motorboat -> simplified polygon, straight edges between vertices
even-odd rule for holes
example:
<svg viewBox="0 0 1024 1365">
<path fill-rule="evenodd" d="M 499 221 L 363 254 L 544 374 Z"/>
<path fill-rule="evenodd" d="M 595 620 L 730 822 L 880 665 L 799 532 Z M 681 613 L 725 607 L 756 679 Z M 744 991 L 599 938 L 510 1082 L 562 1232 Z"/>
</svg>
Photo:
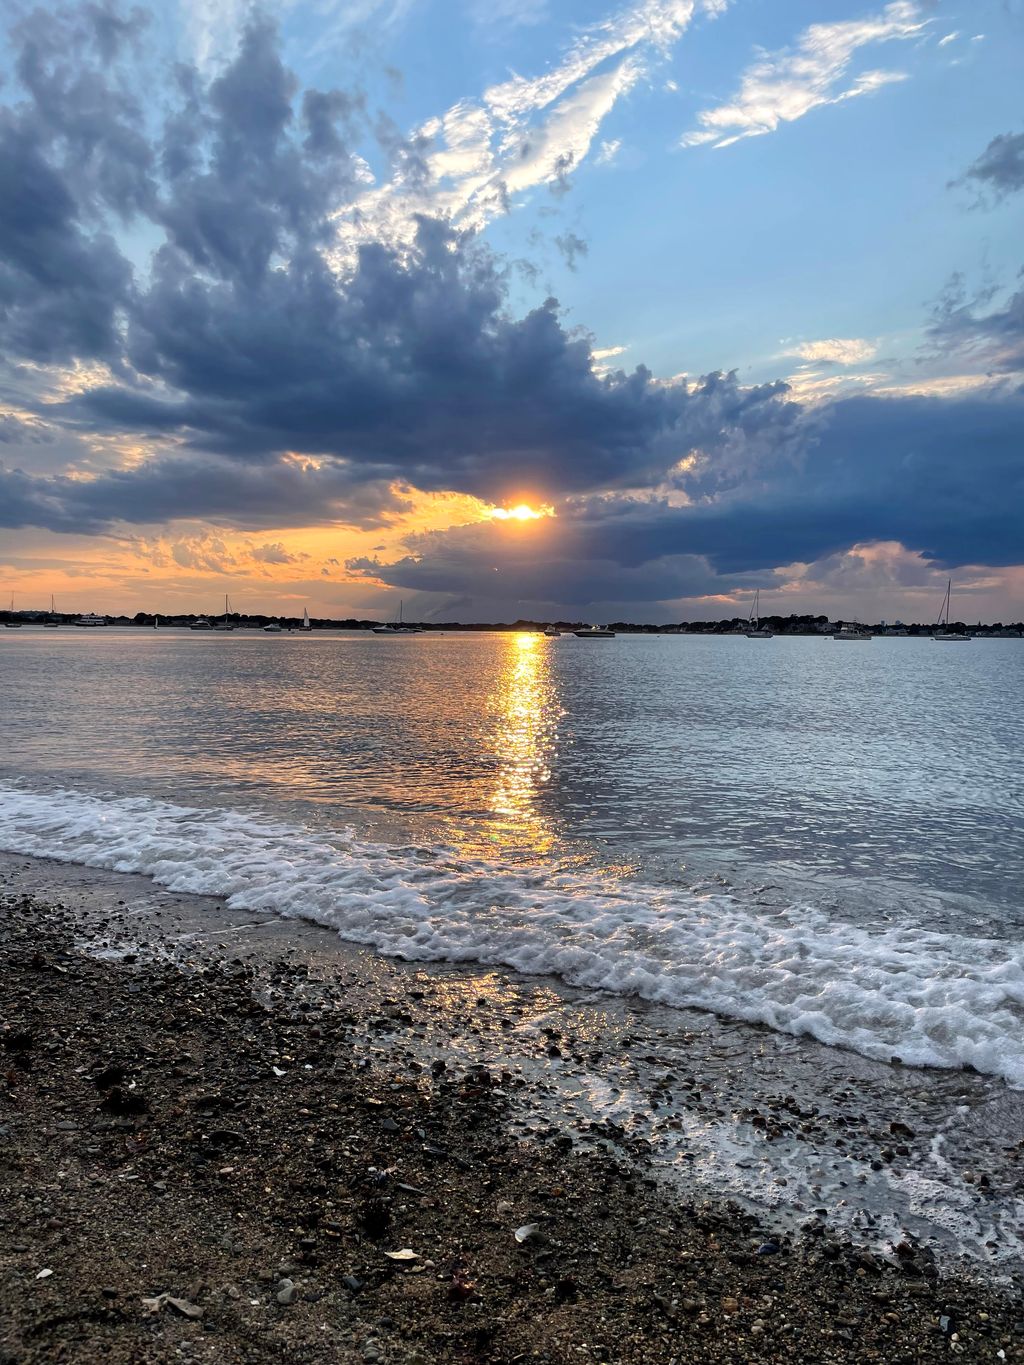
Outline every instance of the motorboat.
<svg viewBox="0 0 1024 1365">
<path fill-rule="evenodd" d="M 833 633 L 831 639 L 839 641 L 870 641 L 873 637 L 872 632 L 865 626 L 855 620 L 849 623 L 839 622 L 840 629 Z"/>
<path fill-rule="evenodd" d="M 552 624 L 546 627 L 543 633 L 546 637 L 553 638 L 560 638 L 562 633 L 558 627 Z"/>
<path fill-rule="evenodd" d="M 583 639 L 596 639 L 615 638 L 615 632 L 608 628 L 595 625 L 591 625 L 582 629 L 576 630 L 572 633 L 578 638 Z"/>
<path fill-rule="evenodd" d="M 263 627 L 263 633 L 282 633 L 282 627 L 279 622 L 271 622 Z"/>
<path fill-rule="evenodd" d="M 76 627 L 87 628 L 93 628 L 106 627 L 107 622 L 105 617 L 94 613 L 85 613 L 74 623 Z"/>
<path fill-rule="evenodd" d="M 212 631 L 214 628 L 212 624 L 207 618 L 200 617 L 188 627 L 193 631 Z"/>
</svg>

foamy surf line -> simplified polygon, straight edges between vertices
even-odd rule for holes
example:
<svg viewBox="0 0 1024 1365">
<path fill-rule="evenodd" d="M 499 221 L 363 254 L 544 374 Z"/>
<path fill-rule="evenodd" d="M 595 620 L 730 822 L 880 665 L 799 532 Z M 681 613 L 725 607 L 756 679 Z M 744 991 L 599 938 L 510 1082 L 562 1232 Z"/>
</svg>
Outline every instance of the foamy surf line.
<svg viewBox="0 0 1024 1365">
<path fill-rule="evenodd" d="M 970 1066 L 1024 1089 L 1024 945 L 905 928 L 870 932 L 803 906 L 764 910 L 733 895 L 621 882 L 593 873 L 514 867 L 495 861 L 463 861 L 442 849 L 394 848 L 343 834 L 331 837 L 250 813 L 186 807 L 143 797 L 102 796 L 65 789 L 45 792 L 0 782 L 0 849 L 147 876 L 172 891 L 223 897 L 232 909 L 268 911 L 329 926 L 344 940 L 409 960 L 471 962 L 560 977 L 572 985 L 635 996 L 671 1006 L 696 1008 L 856 1051 L 870 1058 L 943 1068 Z"/>
</svg>

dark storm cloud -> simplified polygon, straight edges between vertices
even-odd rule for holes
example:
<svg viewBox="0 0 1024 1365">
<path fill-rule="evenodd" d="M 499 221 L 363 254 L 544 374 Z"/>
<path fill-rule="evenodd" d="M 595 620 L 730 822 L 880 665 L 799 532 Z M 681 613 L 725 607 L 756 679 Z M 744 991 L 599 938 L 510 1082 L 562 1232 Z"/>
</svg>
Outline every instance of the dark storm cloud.
<svg viewBox="0 0 1024 1365">
<path fill-rule="evenodd" d="M 990 191 L 999 199 L 1024 189 L 1024 132 L 1000 134 L 993 138 L 983 152 L 971 165 L 964 174 L 962 181 L 971 182 L 977 187 Z"/>
<path fill-rule="evenodd" d="M 119 309 L 128 305 L 132 274 L 111 236 L 103 231 L 88 232 L 79 223 L 77 205 L 61 176 L 45 159 L 44 146 L 35 132 L 6 111 L 0 111 L 0 183 L 6 188 L 0 195 L 0 350 L 7 355 L 36 362 L 67 362 L 79 358 L 118 361 L 121 345 L 116 323 Z"/>
<path fill-rule="evenodd" d="M 190 70 L 178 70 L 173 107 L 145 146 L 131 100 L 97 57 L 80 80 L 56 54 L 73 32 L 68 20 L 46 39 L 27 35 L 19 62 L 25 94 L 11 148 L 34 158 L 32 175 L 17 169 L 15 182 L 36 188 L 10 211 L 32 216 L 9 254 L 25 287 L 24 308 L 10 289 L 5 346 L 11 357 L 107 358 L 118 382 L 88 392 L 50 418 L 132 434 L 175 433 L 191 448 L 252 464 L 296 450 L 344 461 L 371 481 L 403 477 L 426 489 L 456 488 L 495 498 L 524 483 L 551 495 L 658 478 L 693 446 L 757 449 L 788 440 L 800 413 L 779 385 L 748 389 L 719 375 L 699 384 L 660 385 L 642 366 L 630 374 L 595 375 L 589 341 L 566 330 L 553 299 L 517 318 L 507 311 L 507 269 L 486 251 L 437 222 L 422 220 L 415 246 L 405 254 L 367 243 L 344 280 L 331 272 L 319 249 L 332 238 L 331 214 L 356 183 L 350 131 L 361 115 L 360 101 L 336 91 L 300 93 L 280 58 L 273 28 L 258 19 L 247 28 L 234 63 L 207 86 Z M 105 209 L 163 234 L 147 281 L 135 280 L 109 237 L 83 231 Z M 422 152 L 387 126 L 380 136 L 408 178 Z M 72 126 L 84 109 L 89 115 L 88 143 L 73 143 Z"/>
<path fill-rule="evenodd" d="M 0 525 L 9 529 L 36 526 L 56 531 L 90 534 L 107 531 L 118 523 L 153 524 L 179 519 L 199 519 L 248 530 L 289 525 L 339 524 L 366 527 L 379 526 L 406 508 L 402 497 L 388 484 L 367 480 L 362 474 L 333 463 L 320 466 L 284 459 L 256 465 L 241 465 L 216 458 L 188 456 L 156 458 L 133 470 L 110 470 L 88 481 L 60 476 L 42 478 L 0 465 Z"/>
<path fill-rule="evenodd" d="M 978 563 L 998 566 L 1020 562 L 1024 479 L 1020 432 L 1024 429 L 1024 397 L 1018 391 L 996 400 L 966 397 L 954 402 L 923 397 L 849 399 L 823 412 L 814 448 L 801 468 L 780 461 L 755 487 L 738 487 L 715 499 L 678 507 L 661 498 L 588 497 L 564 503 L 556 520 L 523 527 L 481 525 L 411 537 L 407 556 L 390 565 L 364 559 L 350 561 L 350 570 L 403 589 L 472 594 L 499 599 L 584 605 L 590 601 L 660 600 L 733 590 L 747 578 L 795 561 L 815 563 L 860 543 L 897 539 L 939 567 Z"/>
</svg>

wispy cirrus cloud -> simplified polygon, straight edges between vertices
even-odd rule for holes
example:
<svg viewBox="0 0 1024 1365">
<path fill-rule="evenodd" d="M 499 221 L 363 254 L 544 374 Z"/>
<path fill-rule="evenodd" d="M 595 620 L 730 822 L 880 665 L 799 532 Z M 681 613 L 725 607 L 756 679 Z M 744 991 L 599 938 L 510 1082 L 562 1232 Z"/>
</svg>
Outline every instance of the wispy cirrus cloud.
<svg viewBox="0 0 1024 1365">
<path fill-rule="evenodd" d="M 605 118 L 682 36 L 698 12 L 714 15 L 721 7 L 713 0 L 644 0 L 586 29 L 551 69 L 535 77 L 516 75 L 485 90 L 479 98 L 465 98 L 397 140 L 392 178 L 367 190 L 338 213 L 337 226 L 341 247 L 351 250 L 366 239 L 404 245 L 415 237 L 417 214 L 444 217 L 460 228 L 478 230 L 507 209 L 515 198 L 536 187 L 564 188 L 570 175 L 589 154 Z M 610 162 L 620 143 L 600 142 L 597 161 Z"/>
<path fill-rule="evenodd" d="M 876 353 L 877 347 L 874 343 L 858 338 L 830 338 L 795 344 L 784 353 L 810 362 L 843 365 L 859 364 L 871 359 Z"/>
<path fill-rule="evenodd" d="M 255 10 L 263 10 L 279 20 L 302 9 L 302 0 L 273 0 L 263 5 L 254 5 L 251 0 L 178 0 L 185 44 L 190 56 L 204 72 L 226 63 L 233 52 L 239 37 Z M 357 31 L 371 25 L 377 30 L 394 25 L 404 16 L 413 0 L 319 0 L 309 8 L 314 18 L 315 36 L 306 55 L 322 56 Z"/>
<path fill-rule="evenodd" d="M 793 122 L 821 106 L 840 103 L 906 78 L 906 73 L 892 70 L 863 70 L 846 85 L 850 66 L 861 49 L 879 43 L 915 37 L 927 25 L 915 0 L 894 0 L 881 13 L 860 19 L 811 25 L 800 35 L 794 47 L 762 54 L 742 75 L 737 93 L 730 101 L 702 110 L 697 116 L 699 128 L 684 134 L 679 144 L 686 147 L 710 144 L 722 149 L 746 138 L 774 132 L 782 123 Z"/>
</svg>

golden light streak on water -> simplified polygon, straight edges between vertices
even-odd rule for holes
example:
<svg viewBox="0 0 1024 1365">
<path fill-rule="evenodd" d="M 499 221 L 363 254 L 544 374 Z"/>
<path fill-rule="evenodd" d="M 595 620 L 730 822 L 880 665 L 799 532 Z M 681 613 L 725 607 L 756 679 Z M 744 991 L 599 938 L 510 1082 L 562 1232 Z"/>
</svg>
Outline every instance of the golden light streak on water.
<svg viewBox="0 0 1024 1365">
<path fill-rule="evenodd" d="M 506 652 L 499 670 L 497 687 L 488 704 L 498 716 L 493 739 L 499 764 L 498 778 L 490 806 L 517 845 L 541 856 L 550 851 L 556 838 L 539 803 L 543 787 L 551 779 L 551 763 L 557 749 L 559 720 L 562 714 L 552 676 L 549 641 L 535 633 L 522 632 L 506 636 Z"/>
</svg>

